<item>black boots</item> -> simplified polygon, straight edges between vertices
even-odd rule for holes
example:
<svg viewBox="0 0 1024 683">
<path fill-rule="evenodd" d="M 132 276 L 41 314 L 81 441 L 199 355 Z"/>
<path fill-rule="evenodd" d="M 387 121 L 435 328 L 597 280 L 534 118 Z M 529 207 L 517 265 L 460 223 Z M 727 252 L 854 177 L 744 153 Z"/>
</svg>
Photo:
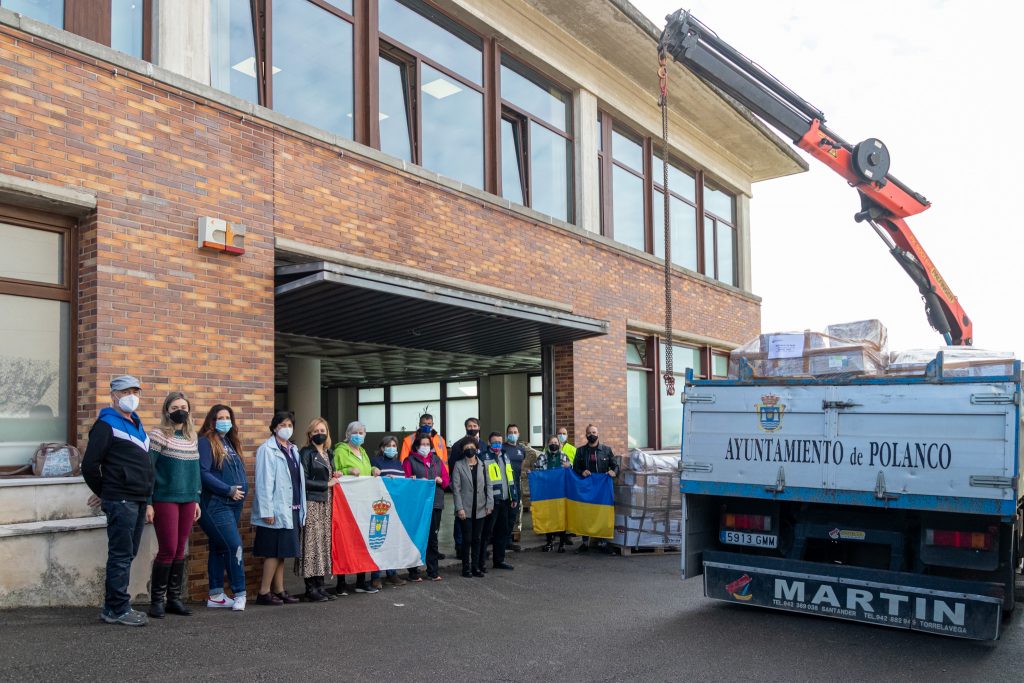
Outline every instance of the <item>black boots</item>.
<svg viewBox="0 0 1024 683">
<path fill-rule="evenodd" d="M 319 586 L 322 581 L 321 577 L 312 577 L 304 579 L 306 589 L 305 594 L 306 600 L 310 602 L 323 602 L 328 600 L 327 596 L 319 590 Z"/>
<path fill-rule="evenodd" d="M 154 562 L 152 567 L 150 592 L 151 594 L 151 603 L 148 612 L 149 616 L 155 618 L 163 618 L 165 615 L 165 593 L 167 592 L 169 576 L 171 571 L 171 565 L 165 564 L 159 564 Z"/>
<path fill-rule="evenodd" d="M 167 589 L 166 612 L 184 616 L 190 616 L 193 612 L 182 602 L 181 597 L 184 579 L 185 564 L 184 560 L 173 561 L 169 568 L 169 576 L 167 580 Z"/>
</svg>

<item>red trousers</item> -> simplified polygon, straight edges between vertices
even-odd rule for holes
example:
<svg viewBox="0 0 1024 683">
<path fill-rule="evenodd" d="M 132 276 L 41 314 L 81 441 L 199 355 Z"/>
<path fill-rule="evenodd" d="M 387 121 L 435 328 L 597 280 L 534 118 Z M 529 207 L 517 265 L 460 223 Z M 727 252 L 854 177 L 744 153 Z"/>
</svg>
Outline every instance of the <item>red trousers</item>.
<svg viewBox="0 0 1024 683">
<path fill-rule="evenodd" d="M 161 502 L 154 502 L 154 525 L 158 543 L 158 551 L 154 561 L 159 564 L 170 564 L 175 561 L 183 560 L 185 556 L 187 540 L 194 522 L 195 508 L 197 504 L 193 502 L 183 503 Z"/>
</svg>

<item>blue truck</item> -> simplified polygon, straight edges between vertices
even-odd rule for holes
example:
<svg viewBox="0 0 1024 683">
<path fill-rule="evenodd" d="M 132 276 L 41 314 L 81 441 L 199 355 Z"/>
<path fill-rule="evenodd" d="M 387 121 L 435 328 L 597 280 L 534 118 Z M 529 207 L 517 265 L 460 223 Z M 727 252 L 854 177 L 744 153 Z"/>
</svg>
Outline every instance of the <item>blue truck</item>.
<svg viewBox="0 0 1024 683">
<path fill-rule="evenodd" d="M 1012 361 L 1012 373 L 989 377 L 947 376 L 941 352 L 921 376 L 838 379 L 754 379 L 741 368 L 738 380 L 697 380 L 689 370 L 686 379 L 680 473 L 683 510 L 682 570 L 684 578 L 703 575 L 705 597 L 729 602 L 806 613 L 978 640 L 997 639 L 1004 616 L 1014 610 L 1021 566 L 1022 524 L 1021 361 Z"/>
</svg>

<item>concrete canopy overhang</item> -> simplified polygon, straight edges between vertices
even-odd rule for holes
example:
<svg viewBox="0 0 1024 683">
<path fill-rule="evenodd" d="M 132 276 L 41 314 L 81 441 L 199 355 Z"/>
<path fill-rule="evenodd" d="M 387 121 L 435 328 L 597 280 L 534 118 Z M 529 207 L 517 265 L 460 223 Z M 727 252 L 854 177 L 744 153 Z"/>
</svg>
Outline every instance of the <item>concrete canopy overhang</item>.
<svg viewBox="0 0 1024 683">
<path fill-rule="evenodd" d="M 507 300 L 492 296 L 324 261 L 276 267 L 275 332 L 325 339 L 486 357 L 536 353 L 545 345 L 571 342 L 608 333 L 608 322 L 536 305 Z"/>
</svg>

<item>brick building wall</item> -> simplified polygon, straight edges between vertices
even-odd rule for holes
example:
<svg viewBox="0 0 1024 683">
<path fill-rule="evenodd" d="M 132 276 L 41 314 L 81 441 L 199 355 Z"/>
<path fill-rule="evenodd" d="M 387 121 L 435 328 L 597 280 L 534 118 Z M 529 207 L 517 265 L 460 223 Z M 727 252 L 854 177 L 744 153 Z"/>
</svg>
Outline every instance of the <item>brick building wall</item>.
<svg viewBox="0 0 1024 683">
<path fill-rule="evenodd" d="M 622 452 L 626 436 L 625 343 L 627 318 L 656 322 L 663 316 L 663 272 L 658 264 L 573 232 L 511 212 L 280 127 L 241 116 L 235 111 L 133 73 L 115 72 L 109 65 L 2 27 L 0 39 L 0 173 L 92 191 L 98 197 L 96 214 L 80 222 L 78 231 L 77 400 L 79 445 L 84 446 L 89 427 L 106 401 L 109 376 L 130 371 L 145 382 L 142 419 L 153 426 L 166 391 L 183 389 L 190 397 L 198 420 L 214 402 L 228 402 L 238 411 L 248 468 L 256 448 L 265 438 L 274 400 L 274 236 L 408 266 L 411 277 L 420 269 L 570 304 L 575 313 L 610 321 L 610 335 L 555 349 L 556 414 L 578 439 L 588 421 L 599 423 L 605 443 Z M 684 274 L 675 275 L 675 327 L 711 337 L 741 342 L 759 331 L 759 306 L 756 299 Z M 237 258 L 196 249 L 196 220 L 204 214 L 246 224 L 246 254 Z M 194 596 L 205 590 L 205 535 L 193 533 L 189 570 Z"/>
</svg>

